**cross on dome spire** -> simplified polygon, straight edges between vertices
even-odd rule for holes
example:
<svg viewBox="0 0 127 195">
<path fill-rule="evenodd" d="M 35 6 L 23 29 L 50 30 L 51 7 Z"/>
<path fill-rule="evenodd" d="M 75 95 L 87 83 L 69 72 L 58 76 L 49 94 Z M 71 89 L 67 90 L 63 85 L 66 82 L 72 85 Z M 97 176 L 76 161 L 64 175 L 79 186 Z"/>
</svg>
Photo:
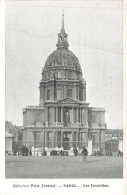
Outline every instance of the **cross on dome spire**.
<svg viewBox="0 0 127 195">
<path fill-rule="evenodd" d="M 62 27 L 60 33 L 58 35 L 58 40 L 57 45 L 56 43 L 57 48 L 64 48 L 68 49 L 69 46 L 68 41 L 68 36 L 65 31 L 64 26 L 64 11 L 63 9 L 62 20 Z"/>
</svg>

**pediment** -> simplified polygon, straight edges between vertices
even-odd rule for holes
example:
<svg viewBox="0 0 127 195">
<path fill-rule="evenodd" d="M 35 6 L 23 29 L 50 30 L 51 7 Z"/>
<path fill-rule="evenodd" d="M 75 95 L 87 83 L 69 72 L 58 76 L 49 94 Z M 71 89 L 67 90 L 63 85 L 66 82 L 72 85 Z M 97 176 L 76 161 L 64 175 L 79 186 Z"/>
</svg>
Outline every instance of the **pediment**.
<svg viewBox="0 0 127 195">
<path fill-rule="evenodd" d="M 79 105 L 79 102 L 70 98 L 66 98 L 64 99 L 59 101 L 59 103 L 69 104 L 73 104 L 78 103 Z"/>
</svg>

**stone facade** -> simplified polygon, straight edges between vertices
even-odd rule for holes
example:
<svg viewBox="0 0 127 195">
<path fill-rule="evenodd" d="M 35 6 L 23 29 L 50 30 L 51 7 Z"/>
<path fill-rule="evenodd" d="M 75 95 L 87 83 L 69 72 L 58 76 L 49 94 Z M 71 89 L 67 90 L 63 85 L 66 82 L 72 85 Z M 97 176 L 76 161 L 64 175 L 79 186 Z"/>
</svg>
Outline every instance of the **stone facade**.
<svg viewBox="0 0 127 195">
<path fill-rule="evenodd" d="M 40 102 L 39 106 L 27 106 L 23 111 L 23 123 L 24 127 L 23 132 L 23 143 L 30 147 L 34 146 L 38 147 L 49 148 L 61 147 L 65 150 L 70 150 L 71 148 L 76 146 L 80 148 L 84 145 L 88 146 L 88 141 L 92 139 L 93 146 L 93 150 L 98 147 L 105 151 L 105 109 L 101 108 L 97 108 L 89 107 L 89 105 L 86 101 L 86 82 L 82 76 L 82 70 L 77 57 L 67 48 L 69 47 L 68 40 L 68 36 L 65 31 L 64 26 L 64 15 L 62 21 L 62 27 L 60 32 L 58 35 L 57 49 L 46 59 L 45 65 L 42 71 L 42 78 L 39 85 L 40 93 Z"/>
</svg>

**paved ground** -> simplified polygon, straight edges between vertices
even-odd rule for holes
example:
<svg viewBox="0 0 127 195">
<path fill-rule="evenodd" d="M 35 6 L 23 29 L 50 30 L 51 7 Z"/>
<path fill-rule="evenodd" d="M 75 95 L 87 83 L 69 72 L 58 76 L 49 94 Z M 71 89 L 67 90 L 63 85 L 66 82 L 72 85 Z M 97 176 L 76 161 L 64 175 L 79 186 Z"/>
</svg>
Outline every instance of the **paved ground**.
<svg viewBox="0 0 127 195">
<path fill-rule="evenodd" d="M 90 156 L 88 157 L 88 161 L 87 163 L 83 162 L 80 162 L 81 157 L 67 156 L 61 156 L 63 157 L 58 156 L 34 157 L 35 156 L 30 157 L 14 156 L 6 156 L 6 178 L 66 178 L 98 178 L 122 178 L 123 176 L 123 159 L 120 157 L 110 157 L 104 156 L 100 157 Z"/>
</svg>

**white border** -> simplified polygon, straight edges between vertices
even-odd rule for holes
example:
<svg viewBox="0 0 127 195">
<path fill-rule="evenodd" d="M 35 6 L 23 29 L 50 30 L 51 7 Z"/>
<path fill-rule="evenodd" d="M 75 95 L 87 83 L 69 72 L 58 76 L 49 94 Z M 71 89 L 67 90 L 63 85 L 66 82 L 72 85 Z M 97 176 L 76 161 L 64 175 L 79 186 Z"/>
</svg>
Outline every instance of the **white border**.
<svg viewBox="0 0 127 195">
<path fill-rule="evenodd" d="M 127 15 L 127 1 L 123 1 L 124 8 L 123 6 L 124 36 L 124 41 L 123 39 L 124 47 L 124 55 L 123 59 L 124 65 L 124 103 L 123 107 L 124 117 L 124 178 L 122 179 L 77 179 L 79 180 L 73 179 L 74 180 L 66 179 L 51 179 L 46 180 L 40 179 L 35 179 L 37 180 L 29 179 L 5 179 L 5 156 L 4 151 L 5 141 L 4 137 L 5 137 L 5 86 L 5 2 L 2 0 L 0 3 L 0 111 L 0 147 L 0 157 L 2 157 L 0 160 L 0 194 L 5 195 L 17 194 L 21 194 L 23 193 L 28 195 L 29 193 L 32 194 L 42 194 L 47 195 L 51 194 L 58 195 L 59 193 L 62 195 L 71 194 L 78 195 L 78 194 L 82 195 L 86 194 L 87 195 L 93 195 L 91 194 L 98 195 L 105 195 L 109 194 L 122 195 L 126 195 L 127 193 L 127 167 L 125 161 L 126 163 L 127 155 L 127 133 L 126 131 L 127 121 L 126 117 L 127 111 L 126 103 L 127 99 L 127 91 L 126 87 L 127 79 L 127 70 L 126 66 L 127 60 L 127 52 L 126 54 L 127 46 L 127 22 L 125 22 Z M 17 188 L 13 188 L 13 184 L 33 184 L 52 184 L 56 183 L 57 185 L 70 184 L 75 184 L 80 185 L 85 183 L 86 184 L 108 184 L 110 188 L 65 188 L 61 187 L 57 188 L 33 188 L 25 189 Z"/>
</svg>

